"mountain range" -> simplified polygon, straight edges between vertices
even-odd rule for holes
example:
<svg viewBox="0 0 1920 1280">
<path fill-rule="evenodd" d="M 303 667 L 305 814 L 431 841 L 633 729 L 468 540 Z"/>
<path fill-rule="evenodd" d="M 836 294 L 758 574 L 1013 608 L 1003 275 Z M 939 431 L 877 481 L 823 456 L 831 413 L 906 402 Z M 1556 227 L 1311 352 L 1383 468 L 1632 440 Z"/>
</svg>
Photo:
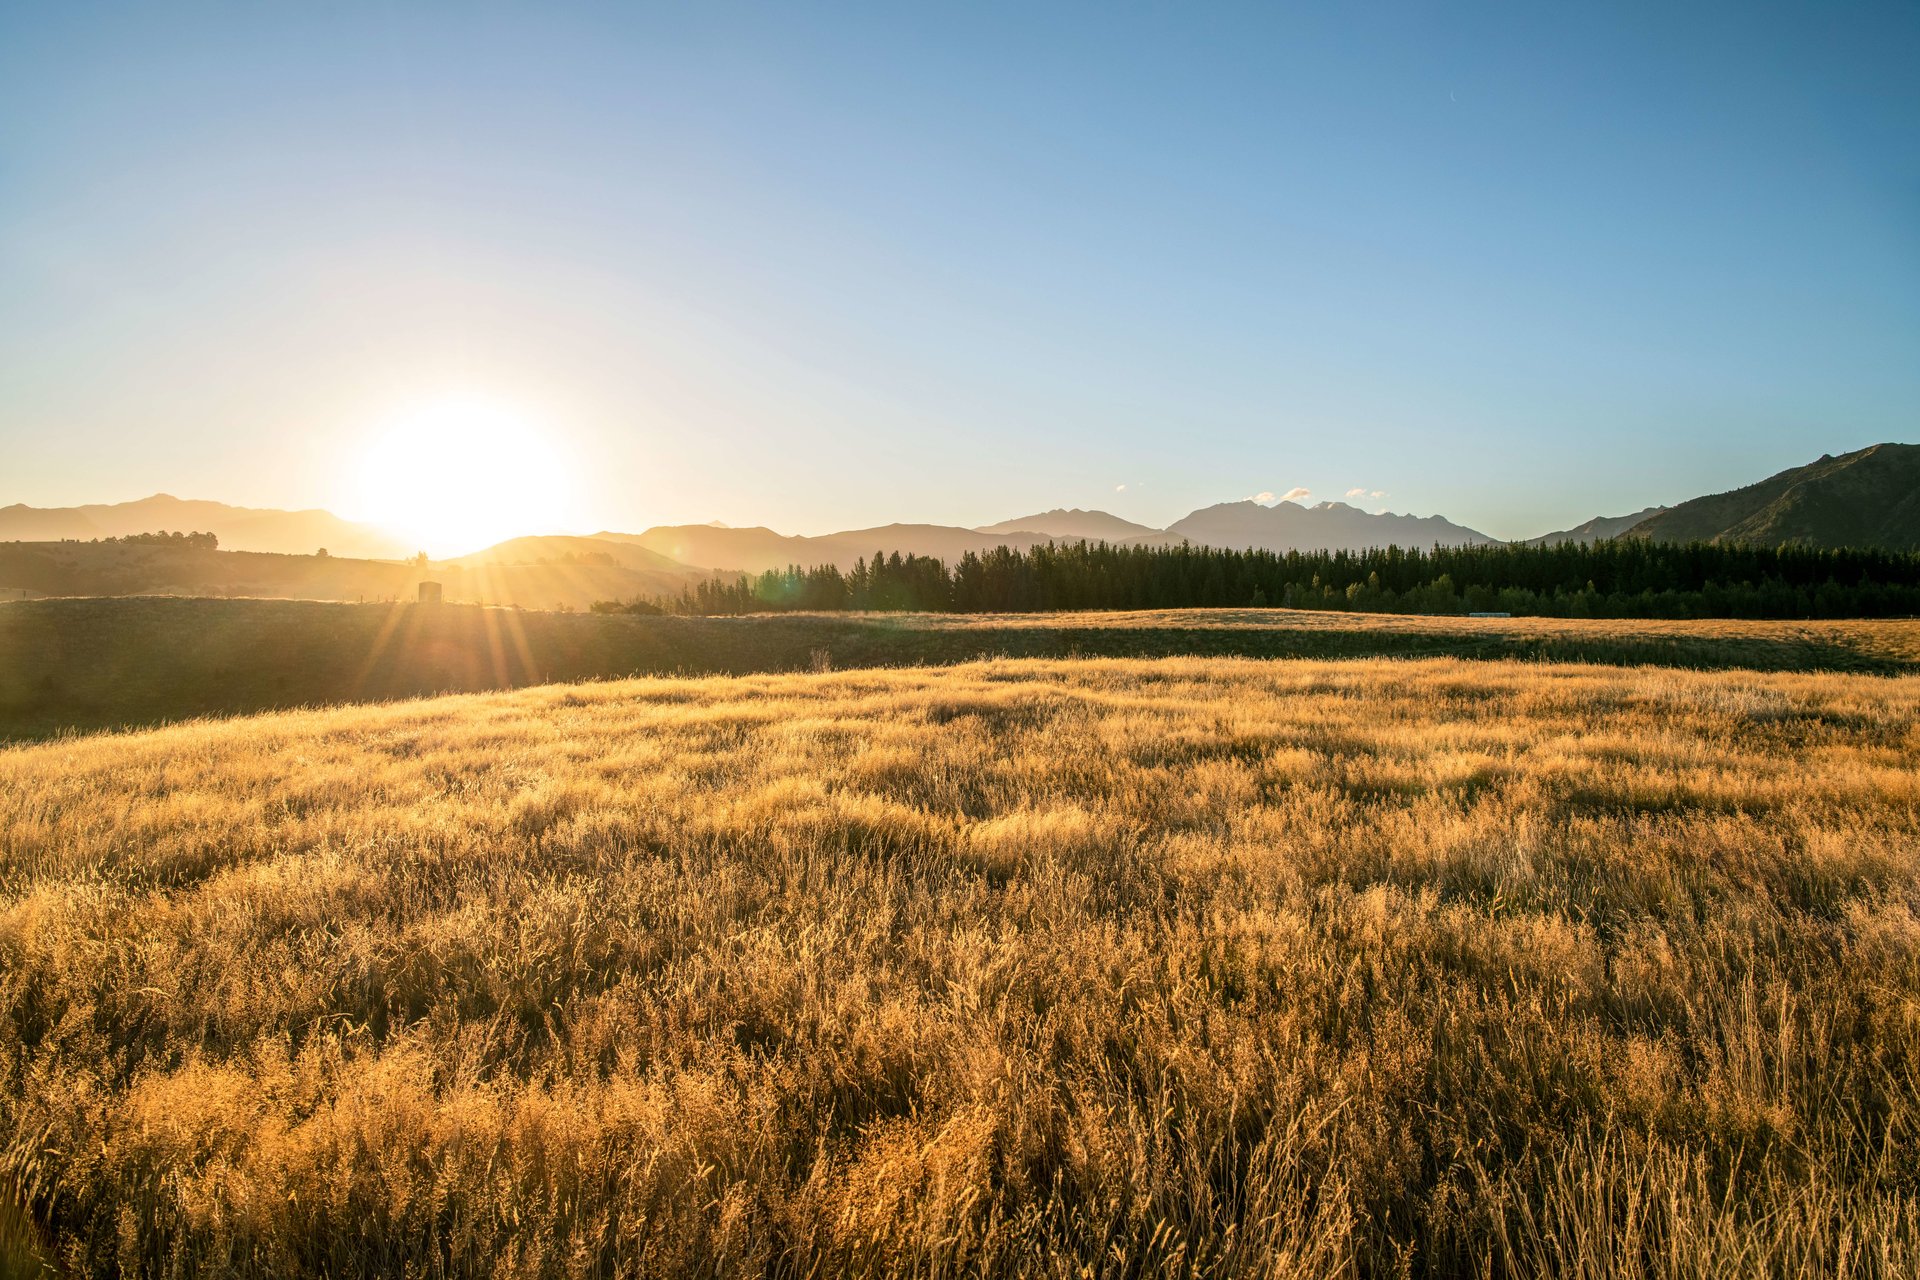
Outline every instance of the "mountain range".
<svg viewBox="0 0 1920 1280">
<path fill-rule="evenodd" d="M 894 524 L 817 536 L 786 536 L 763 527 L 735 528 L 706 525 L 659 526 L 638 534 L 604 531 L 592 536 L 596 539 L 641 546 L 678 562 L 718 570 L 756 572 L 795 565 L 811 566 L 830 564 L 849 570 L 860 559 L 893 552 L 936 557 L 951 563 L 969 551 L 984 552 L 1002 546 L 1019 552 L 1037 544 L 1064 539 L 1039 531 L 997 534 L 950 526 L 922 524 Z"/>
<path fill-rule="evenodd" d="M 1755 484 L 1723 493 L 1696 498 L 1655 514 L 1631 527 L 1626 535 L 1668 541 L 1735 542 L 1771 546 L 1787 543 L 1815 546 L 1853 546 L 1905 551 L 1920 550 L 1920 445 L 1883 443 L 1781 472 Z"/>
<path fill-rule="evenodd" d="M 616 536 L 603 534 L 591 537 L 566 535 L 538 535 L 510 539 L 483 550 L 437 563 L 469 568 L 493 568 L 542 565 L 614 566 L 635 571 L 683 573 L 692 567 L 638 544 L 619 540 Z"/>
<path fill-rule="evenodd" d="M 1122 542 L 1163 532 L 1152 527 L 1125 520 L 1104 511 L 1056 508 L 1045 512 L 978 527 L 975 532 L 991 534 L 1035 533 L 1058 539 L 1081 539 L 1091 541 Z"/>
<path fill-rule="evenodd" d="M 1619 536 L 1667 508 L 1655 506 L 1627 515 L 1615 517 L 1594 517 L 1574 527 L 1525 540 L 1526 545 L 1549 545 L 1572 542 L 1589 543 Z"/>
<path fill-rule="evenodd" d="M 1499 540 L 1436 516 L 1419 517 L 1389 513 L 1372 514 L 1342 502 L 1327 501 L 1308 507 L 1287 500 L 1268 506 L 1250 500 L 1205 507 L 1168 526 L 1167 533 L 1191 542 L 1221 547 L 1311 551 L 1351 549 L 1390 545 L 1417 547 L 1493 544 Z"/>
<path fill-rule="evenodd" d="M 574 577 L 598 577 L 611 572 L 658 577 L 832 563 L 844 568 L 881 552 L 932 556 L 951 562 L 970 551 L 1023 550 L 1044 542 L 1090 540 L 1142 545 L 1198 544 L 1277 551 L 1359 549 L 1375 546 L 1490 545 L 1499 540 L 1441 517 L 1370 512 L 1340 502 L 1264 504 L 1250 500 L 1209 505 L 1159 530 L 1097 510 L 1053 509 L 974 528 L 903 523 L 811 536 L 783 535 L 765 527 L 733 528 L 715 524 L 658 526 L 639 533 L 605 531 L 589 536 L 530 536 L 436 563 L 455 568 L 523 569 L 538 565 L 571 567 Z M 1619 516 L 1604 516 L 1526 541 L 1535 544 L 1631 537 L 1666 540 L 1920 549 L 1920 445 L 1882 444 L 1794 468 L 1742 488 Z M 180 499 L 164 494 L 134 502 L 58 508 L 0 507 L 0 542 L 82 541 L 162 530 L 215 532 L 224 550 L 308 555 L 323 545 L 334 556 L 397 561 L 411 549 L 376 529 L 315 510 L 286 512 Z"/>
<path fill-rule="evenodd" d="M 400 558 L 413 553 L 403 542 L 371 526 L 355 523 L 318 509 L 293 511 L 239 507 L 213 501 L 180 499 L 167 493 L 134 501 L 60 508 L 37 508 L 21 504 L 0 507 L 0 541 L 44 542 L 99 539 L 162 531 L 212 531 L 228 549 L 306 555 L 324 546 L 333 555 L 379 559 Z"/>
<path fill-rule="evenodd" d="M 352 601 L 411 601 L 423 577 L 441 583 L 446 601 L 542 609 L 586 609 L 599 600 L 670 596 L 707 576 L 706 572 L 674 564 L 646 550 L 572 538 L 533 539 L 452 561 L 433 562 L 424 570 L 413 560 L 265 553 L 219 549 L 180 542 L 0 541 L 0 597 L 171 595 Z"/>
</svg>

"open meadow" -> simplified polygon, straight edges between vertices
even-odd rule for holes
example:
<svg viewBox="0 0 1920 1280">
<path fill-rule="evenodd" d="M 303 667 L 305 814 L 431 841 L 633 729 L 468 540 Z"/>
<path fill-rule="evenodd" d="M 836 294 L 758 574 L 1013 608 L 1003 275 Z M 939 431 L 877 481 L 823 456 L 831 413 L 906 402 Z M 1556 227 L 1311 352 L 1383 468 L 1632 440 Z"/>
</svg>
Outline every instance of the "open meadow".
<svg viewBox="0 0 1920 1280">
<path fill-rule="evenodd" d="M 0 1167 L 33 1222 L 12 1232 L 79 1275 L 1913 1276 L 1920 1258 L 1920 676 L 1636 668 L 1507 661 L 1079 658 L 554 686 L 203 722 L 0 749 Z"/>
<path fill-rule="evenodd" d="M 1920 189 L 1920 0 L 1865 5 L 1159 4 L 0 4 L 0 1280 L 1920 1280 Z"/>
<path fill-rule="evenodd" d="M 701 675 L 947 664 L 993 658 L 1232 656 L 1256 658 L 1453 657 L 1764 670 L 1920 673 L 1920 620 L 1678 621 L 1426 616 L 1281 609 L 1208 609 L 1010 614 L 792 613 L 723 617 L 589 615 L 452 605 L 354 604 L 299 600 L 136 597 L 57 599 L 0 604 L 0 741 L 42 738 L 65 731 L 147 726 L 196 717 L 639 675 Z"/>
</svg>

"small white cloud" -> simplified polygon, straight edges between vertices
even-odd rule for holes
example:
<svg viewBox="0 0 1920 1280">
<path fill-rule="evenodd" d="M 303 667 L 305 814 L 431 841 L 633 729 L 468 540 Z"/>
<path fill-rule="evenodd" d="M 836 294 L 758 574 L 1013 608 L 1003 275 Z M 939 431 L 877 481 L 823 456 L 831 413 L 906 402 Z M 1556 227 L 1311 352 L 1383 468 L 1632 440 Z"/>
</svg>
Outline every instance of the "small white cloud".
<svg viewBox="0 0 1920 1280">
<path fill-rule="evenodd" d="M 1377 490 L 1372 490 L 1368 496 L 1375 499 L 1383 499 L 1389 496 L 1385 491 Z"/>
<path fill-rule="evenodd" d="M 1350 499 L 1363 498 L 1368 495 L 1368 491 L 1363 487 L 1355 487 L 1346 491 L 1345 496 Z"/>
<path fill-rule="evenodd" d="M 1378 499 L 1386 498 L 1388 494 L 1384 491 L 1376 489 L 1370 490 L 1363 486 L 1357 486 L 1346 491 L 1345 497 L 1349 499 L 1363 499 L 1367 498 Z"/>
<path fill-rule="evenodd" d="M 1125 492 L 1128 488 L 1128 484 L 1122 483 L 1115 486 L 1115 493 Z"/>
<path fill-rule="evenodd" d="M 1280 496 L 1282 501 L 1302 501 L 1311 496 L 1311 492 L 1308 488 L 1296 486 Z"/>
<path fill-rule="evenodd" d="M 1265 491 L 1251 496 L 1248 500 L 1263 504 L 1273 502 L 1277 496 L 1270 491 Z"/>
</svg>

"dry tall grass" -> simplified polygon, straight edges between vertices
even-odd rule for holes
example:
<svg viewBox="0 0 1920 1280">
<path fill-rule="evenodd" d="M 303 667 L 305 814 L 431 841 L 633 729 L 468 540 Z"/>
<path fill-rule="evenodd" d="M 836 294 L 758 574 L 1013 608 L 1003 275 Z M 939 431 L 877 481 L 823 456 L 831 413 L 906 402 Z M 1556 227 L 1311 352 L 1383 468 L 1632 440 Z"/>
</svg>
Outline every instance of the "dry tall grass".
<svg viewBox="0 0 1920 1280">
<path fill-rule="evenodd" d="M 707 675 L 948 664 L 999 658 L 1284 658 L 1435 657 L 1907 675 L 1920 673 L 1920 619 L 1773 622 L 1728 620 L 1666 621 L 1468 618 L 1255 609 L 989 615 L 889 614 L 784 614 L 710 618 L 575 615 L 457 606 L 359 605 L 289 600 L 237 600 L 148 597 L 64 599 L 0 604 L 0 742 L 111 728 L 146 727 L 193 718 L 604 678 Z"/>
<path fill-rule="evenodd" d="M 0 751 L 0 1158 L 73 1272 L 148 1275 L 1082 1275 L 1901 1276 L 1920 1267 L 1920 680 L 1435 662 L 1278 663 L 1184 660 L 986 663 L 944 670 L 632 681 L 210 723 Z"/>
</svg>

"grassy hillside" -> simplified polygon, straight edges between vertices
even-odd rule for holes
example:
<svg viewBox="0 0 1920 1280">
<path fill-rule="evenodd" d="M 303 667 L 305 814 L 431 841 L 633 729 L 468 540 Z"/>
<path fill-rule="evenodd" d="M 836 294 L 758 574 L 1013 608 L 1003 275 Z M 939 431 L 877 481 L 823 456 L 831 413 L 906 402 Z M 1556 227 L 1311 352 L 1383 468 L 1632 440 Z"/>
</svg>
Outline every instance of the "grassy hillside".
<svg viewBox="0 0 1920 1280">
<path fill-rule="evenodd" d="M 879 552 L 930 556 L 954 563 L 966 552 L 982 553 L 999 546 L 1015 550 L 1053 541 L 1048 535 L 1029 531 L 994 533 L 951 526 L 899 523 L 815 536 L 782 535 L 764 527 L 736 528 L 711 525 L 659 526 L 636 535 L 603 531 L 593 539 L 642 546 L 680 563 L 705 566 L 731 573 L 754 573 L 796 565 L 834 564 L 845 570 Z"/>
<path fill-rule="evenodd" d="M 105 596 L 146 594 L 356 601 L 412 600 L 422 579 L 441 582 L 448 601 L 545 609 L 587 609 L 597 600 L 674 594 L 704 574 L 644 550 L 582 539 L 523 539 L 459 561 L 431 563 L 425 570 L 409 562 L 354 559 L 342 556 L 286 555 L 102 542 L 0 543 L 0 597 Z M 601 548 L 583 555 L 572 543 Z"/>
<path fill-rule="evenodd" d="M 1574 527 L 1523 540 L 1525 545 L 1553 545 L 1570 542 L 1584 544 L 1620 536 L 1649 518 L 1667 509 L 1656 506 L 1625 515 L 1614 517 L 1594 517 Z"/>
<path fill-rule="evenodd" d="M 1920 669 L 1920 622 L 1644 622 L 1451 618 L 1274 610 L 1213 610 L 1038 615 L 787 615 L 726 618 L 614 617 L 412 605 L 349 605 L 294 601 L 132 598 L 35 601 L 0 605 L 0 738 L 42 736 L 64 729 L 153 724 L 190 717 L 647 673 L 728 673 L 951 663 L 985 657 L 1232 655 L 1250 657 L 1428 656 L 1511 657 L 1689 666 L 1894 672 Z"/>
<path fill-rule="evenodd" d="M 513 538 L 468 555 L 453 558 L 445 563 L 463 568 L 538 565 L 577 565 L 612 564 L 639 571 L 656 571 L 679 577 L 705 572 L 632 542 L 593 537 L 550 535 Z"/>
<path fill-rule="evenodd" d="M 1867 547 L 1901 551 L 1920 550 L 1920 445 L 1882 444 L 1784 471 L 1754 485 L 1681 503 L 1634 525 L 1629 535 L 1669 541 L 1742 542 L 1765 546 L 1796 543 L 1820 547 Z"/>
<path fill-rule="evenodd" d="M 78 540 L 145 534 L 164 530 L 213 532 L 228 548 L 304 556 L 324 546 L 338 556 L 400 558 L 415 550 L 398 537 L 369 525 L 354 523 L 317 509 L 294 511 L 237 507 L 223 503 L 158 494 L 136 501 L 61 508 L 34 508 L 18 503 L 0 508 L 0 542 Z"/>
<path fill-rule="evenodd" d="M 934 670 L 611 683 L 277 716 L 0 750 L 0 1159 L 74 1274 L 397 1275 L 1912 1276 L 1920 1265 L 1920 882 L 1920 678 L 1603 669 L 1457 661 L 1266 664 L 1188 660 L 995 663 Z"/>
</svg>

